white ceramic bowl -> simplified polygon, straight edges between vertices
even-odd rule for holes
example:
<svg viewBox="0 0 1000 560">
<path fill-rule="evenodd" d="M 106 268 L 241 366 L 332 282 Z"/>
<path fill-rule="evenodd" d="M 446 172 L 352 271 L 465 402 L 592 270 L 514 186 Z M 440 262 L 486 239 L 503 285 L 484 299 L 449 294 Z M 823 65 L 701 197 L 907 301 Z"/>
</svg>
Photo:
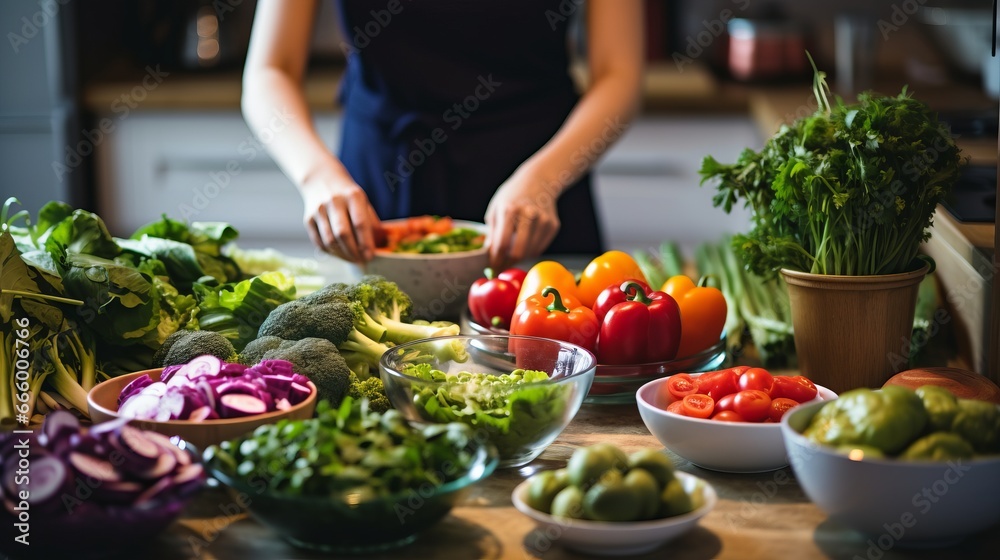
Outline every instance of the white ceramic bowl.
<svg viewBox="0 0 1000 560">
<path fill-rule="evenodd" d="M 637 391 L 636 398 L 640 414 L 648 430 L 667 448 L 679 456 L 702 468 L 718 471 L 736 473 L 766 472 L 782 468 L 789 464 L 779 423 L 724 422 L 715 420 L 692 418 L 665 411 L 667 403 L 660 402 L 661 385 L 667 382 L 667 377 L 646 383 Z M 821 386 L 816 386 L 819 392 L 817 399 L 828 400 L 836 398 L 837 394 Z M 691 374 L 694 378 L 700 374 Z"/>
<path fill-rule="evenodd" d="M 412 298 L 414 318 L 431 320 L 442 319 L 457 321 L 462 310 L 467 303 L 468 292 L 473 282 L 484 275 L 484 271 L 488 266 L 488 250 L 485 246 L 476 250 L 452 253 L 426 254 L 377 252 L 375 257 L 363 267 L 357 267 L 360 274 L 377 274 L 397 283 L 400 289 Z M 474 229 L 486 233 L 486 226 L 482 223 L 454 220 L 454 226 Z"/>
<path fill-rule="evenodd" d="M 702 506 L 688 514 L 655 520 L 632 522 L 603 522 L 556 517 L 536 510 L 527 505 L 526 500 L 529 481 L 525 481 L 519 484 L 512 493 L 513 504 L 520 512 L 534 520 L 540 531 L 548 538 L 562 546 L 589 554 L 615 556 L 646 553 L 655 549 L 695 527 L 700 519 L 713 509 L 717 501 L 716 491 L 707 482 L 693 475 L 682 472 L 674 472 L 677 478 L 688 493 L 700 492 L 703 501 Z"/>
<path fill-rule="evenodd" d="M 815 403 L 794 408 L 782 420 L 781 427 L 796 478 L 808 497 L 836 523 L 868 535 L 883 551 L 897 544 L 904 547 L 950 546 L 965 537 L 995 526 L 1000 520 L 1000 455 L 965 461 L 921 462 L 866 458 L 856 461 L 830 447 L 813 443 L 801 434 L 824 403 Z"/>
</svg>

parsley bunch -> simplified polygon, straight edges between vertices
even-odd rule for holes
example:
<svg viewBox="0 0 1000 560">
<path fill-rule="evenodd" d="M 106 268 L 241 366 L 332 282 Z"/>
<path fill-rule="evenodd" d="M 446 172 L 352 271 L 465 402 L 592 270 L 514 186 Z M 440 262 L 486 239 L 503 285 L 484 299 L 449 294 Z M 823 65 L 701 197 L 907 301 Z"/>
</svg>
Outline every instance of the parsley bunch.
<svg viewBox="0 0 1000 560">
<path fill-rule="evenodd" d="M 950 191 L 958 177 L 962 160 L 949 130 L 927 106 L 909 96 L 905 87 L 897 97 L 880 96 L 870 92 L 860 94 L 856 104 L 846 104 L 838 96 L 832 105 L 824 73 L 816 70 L 813 89 L 819 106 L 815 113 L 784 126 L 757 152 L 746 148 L 734 164 L 723 164 L 708 155 L 701 166 L 702 184 L 713 179 L 719 180 L 713 202 L 728 213 L 741 199 L 752 211 L 753 227 L 749 233 L 733 236 L 734 248 L 755 274 L 772 275 L 780 268 L 835 275 L 879 275 L 912 271 L 920 243 L 928 239 L 936 206 Z"/>
</svg>

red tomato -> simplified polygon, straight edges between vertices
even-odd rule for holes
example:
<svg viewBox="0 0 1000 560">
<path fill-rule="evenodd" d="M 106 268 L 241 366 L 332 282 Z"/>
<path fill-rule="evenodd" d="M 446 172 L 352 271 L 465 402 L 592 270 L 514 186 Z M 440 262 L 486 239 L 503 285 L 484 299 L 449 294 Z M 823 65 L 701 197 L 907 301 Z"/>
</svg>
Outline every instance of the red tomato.
<svg viewBox="0 0 1000 560">
<path fill-rule="evenodd" d="M 713 400 L 717 400 L 724 396 L 738 391 L 738 374 L 731 369 L 722 370 L 704 373 L 696 379 L 698 388 L 698 392 L 710 396 Z"/>
<path fill-rule="evenodd" d="M 738 392 L 734 399 L 733 410 L 747 421 L 752 422 L 759 422 L 769 418 L 771 403 L 771 399 L 765 391 L 751 389 Z"/>
<path fill-rule="evenodd" d="M 817 397 L 818 391 L 814 383 L 806 377 L 800 375 L 791 377 L 783 376 L 774 376 L 771 392 L 771 398 L 788 398 L 800 403 L 807 402 Z"/>
<path fill-rule="evenodd" d="M 772 399 L 770 409 L 770 419 L 775 422 L 779 422 L 785 413 L 791 408 L 798 405 L 799 403 L 791 399 L 783 397 Z"/>
<path fill-rule="evenodd" d="M 720 398 L 716 403 L 715 410 L 716 412 L 725 411 L 733 411 L 733 405 L 736 393 L 731 393 Z"/>
<path fill-rule="evenodd" d="M 698 392 L 698 388 L 693 378 L 689 375 L 685 373 L 671 375 L 664 384 L 665 389 L 670 398 L 667 400 L 670 402 L 681 399 L 690 394 L 694 394 Z"/>
<path fill-rule="evenodd" d="M 740 376 L 747 371 L 751 369 L 754 369 L 749 366 L 735 366 L 731 368 L 728 368 L 738 375 L 739 376 Z"/>
<path fill-rule="evenodd" d="M 686 415 L 684 409 L 682 400 L 677 400 L 672 402 L 666 407 L 666 411 L 680 415 Z"/>
<path fill-rule="evenodd" d="M 760 368 L 750 368 L 739 376 L 738 385 L 741 390 L 755 389 L 770 393 L 773 382 L 773 377 L 766 369 Z"/>
<path fill-rule="evenodd" d="M 702 394 L 692 394 L 684 397 L 681 402 L 682 402 L 685 415 L 697 418 L 709 418 L 712 414 L 714 407 L 714 401 L 712 397 Z"/>
<path fill-rule="evenodd" d="M 732 422 L 743 422 L 747 421 L 734 411 L 730 410 L 726 410 L 715 413 L 710 419 L 714 420 Z"/>
</svg>

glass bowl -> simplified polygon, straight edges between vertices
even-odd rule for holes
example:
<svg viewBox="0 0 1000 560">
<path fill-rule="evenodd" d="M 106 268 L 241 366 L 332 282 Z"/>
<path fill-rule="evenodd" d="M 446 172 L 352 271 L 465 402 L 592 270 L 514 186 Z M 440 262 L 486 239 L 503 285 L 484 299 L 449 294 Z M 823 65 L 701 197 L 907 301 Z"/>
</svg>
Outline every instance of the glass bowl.
<svg viewBox="0 0 1000 560">
<path fill-rule="evenodd" d="M 712 346 L 696 354 L 682 358 L 666 361 L 641 364 L 615 365 L 597 365 L 594 380 L 584 402 L 603 404 L 625 404 L 635 402 L 636 392 L 643 385 L 654 380 L 678 373 L 698 373 L 719 369 L 726 360 L 726 335 L 724 331 L 718 342 Z M 482 335 L 508 335 L 509 331 L 482 325 L 473 321 L 466 307 L 461 318 L 461 324 L 464 332 L 471 332 Z"/>
<path fill-rule="evenodd" d="M 477 437 L 488 440 L 498 448 L 501 467 L 521 466 L 536 458 L 563 430 L 577 413 L 594 379 L 596 359 L 592 353 L 577 345 L 547 338 L 507 335 L 459 335 L 420 340 L 396 346 L 381 357 L 380 370 L 390 401 L 408 420 L 418 422 L 464 422 L 476 430 Z M 497 376 L 510 373 L 517 369 L 542 370 L 550 376 L 545 381 L 504 384 L 498 383 L 475 383 L 456 379 L 461 371 Z M 402 373 L 407 366 L 422 363 L 448 374 L 448 379 L 432 381 Z M 459 355 L 468 355 L 464 361 L 434 358 L 445 345 L 457 345 Z"/>
<path fill-rule="evenodd" d="M 498 461 L 495 449 L 484 442 L 471 440 L 469 450 L 472 454 L 470 466 L 461 476 L 437 486 L 426 483 L 394 494 L 358 501 L 359 494 L 346 493 L 339 496 L 295 496 L 267 489 L 268 472 L 253 471 L 244 477 L 232 476 L 207 454 L 205 464 L 210 474 L 226 486 L 239 502 L 247 502 L 250 516 L 296 547 L 341 555 L 364 554 L 390 550 L 410 544 L 424 531 L 444 518 L 468 493 L 472 485 L 490 476 L 496 468 Z"/>
</svg>

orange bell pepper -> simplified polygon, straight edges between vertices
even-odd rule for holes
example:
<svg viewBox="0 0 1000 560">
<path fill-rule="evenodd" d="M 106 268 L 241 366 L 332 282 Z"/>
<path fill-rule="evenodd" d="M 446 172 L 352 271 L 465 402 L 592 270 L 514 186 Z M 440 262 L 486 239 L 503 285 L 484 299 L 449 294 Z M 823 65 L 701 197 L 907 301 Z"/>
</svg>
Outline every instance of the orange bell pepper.
<svg viewBox="0 0 1000 560">
<path fill-rule="evenodd" d="M 687 357 L 709 348 L 720 340 L 726 319 L 727 311 L 727 303 L 720 289 L 704 285 L 704 277 L 697 287 L 690 278 L 684 275 L 677 275 L 668 279 L 660 289 L 675 298 L 680 309 L 681 325 L 681 339 L 676 358 Z"/>
<path fill-rule="evenodd" d="M 592 260 L 583 271 L 578 287 L 577 294 L 582 304 L 592 308 L 601 292 L 610 286 L 619 286 L 626 280 L 639 280 L 643 283 L 648 283 L 645 276 L 637 263 L 629 254 L 622 251 L 614 250 L 606 252 Z"/>
<path fill-rule="evenodd" d="M 535 336 L 565 341 L 578 345 L 592 352 L 594 351 L 599 332 L 599 324 L 593 311 L 589 308 L 581 305 L 573 296 L 563 297 L 555 287 L 547 286 L 539 295 L 531 296 L 518 305 L 511 322 L 510 334 Z M 551 297 L 551 303 L 547 303 Z"/>
<path fill-rule="evenodd" d="M 554 261 L 541 261 L 530 268 L 522 282 L 517 300 L 519 303 L 531 296 L 540 295 L 545 288 L 550 286 L 557 289 L 563 299 L 570 297 L 576 300 L 578 296 L 575 275 L 559 263 Z"/>
</svg>

